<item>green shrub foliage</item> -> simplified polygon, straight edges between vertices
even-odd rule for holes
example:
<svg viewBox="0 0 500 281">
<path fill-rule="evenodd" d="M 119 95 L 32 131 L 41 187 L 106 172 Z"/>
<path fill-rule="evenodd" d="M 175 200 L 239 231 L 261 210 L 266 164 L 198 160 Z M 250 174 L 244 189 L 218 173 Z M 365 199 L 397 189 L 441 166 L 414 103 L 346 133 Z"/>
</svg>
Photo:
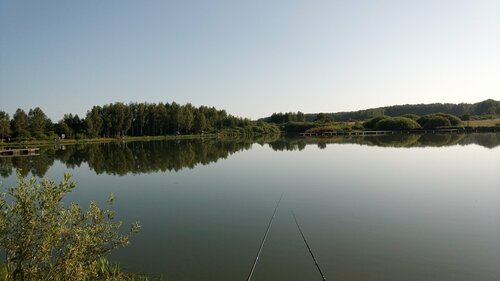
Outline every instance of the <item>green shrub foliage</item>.
<svg viewBox="0 0 500 281">
<path fill-rule="evenodd" d="M 375 117 L 368 120 L 363 123 L 363 127 L 366 129 L 374 129 L 376 124 L 380 121 L 391 117 L 387 116 L 377 116 L 379 117 Z"/>
<path fill-rule="evenodd" d="M 118 231 L 123 223 L 115 221 L 113 211 L 99 208 L 95 202 L 91 203 L 88 210 L 84 211 L 76 204 L 71 204 L 66 207 L 62 201 L 64 196 L 76 186 L 69 174 L 65 174 L 63 180 L 58 184 L 48 179 L 38 182 L 33 178 L 27 180 L 22 178 L 21 174 L 18 170 L 18 181 L 16 186 L 9 189 L 0 195 L 0 246 L 6 255 L 7 280 L 126 280 L 128 277 L 109 265 L 106 256 L 113 250 L 128 244 L 130 235 L 138 231 L 139 227 L 138 222 L 132 226 L 127 234 L 122 234 Z M 111 205 L 115 197 L 111 194 L 107 202 Z"/>
<path fill-rule="evenodd" d="M 409 114 L 421 116 L 441 112 L 458 116 L 468 114 L 475 116 L 483 116 L 490 115 L 494 117 L 488 119 L 496 118 L 500 113 L 500 101 L 489 99 L 484 101 L 472 104 L 463 103 L 457 104 L 444 103 L 422 104 L 413 104 L 397 105 L 366 109 L 357 111 L 328 113 L 323 113 L 329 118 L 338 122 L 358 120 L 366 120 L 378 116 L 384 115 L 394 117 L 401 116 Z M 303 114 L 305 121 L 313 121 L 318 118 L 316 113 L 312 113 L 308 114 Z M 273 116 L 265 118 L 271 122 L 272 122 Z M 288 122 L 280 119 L 279 122 Z"/>
<path fill-rule="evenodd" d="M 424 129 L 435 129 L 441 127 L 447 127 L 451 126 L 451 123 L 449 119 L 442 116 L 434 115 L 430 116 L 425 116 L 419 119 L 418 122 Z"/>
<path fill-rule="evenodd" d="M 420 117 L 419 115 L 413 114 L 405 114 L 399 117 L 403 117 L 408 118 L 415 120 L 415 121 L 419 119 Z"/>
<path fill-rule="evenodd" d="M 453 126 L 457 126 L 462 125 L 462 120 L 456 116 L 449 114 L 442 113 L 438 113 L 434 115 L 436 116 L 440 116 L 445 118 L 449 120 L 452 127 Z"/>
<path fill-rule="evenodd" d="M 375 128 L 379 130 L 410 130 L 422 128 L 421 127 L 415 120 L 409 118 L 401 117 L 395 117 L 393 118 L 386 118 L 379 121 L 375 124 Z"/>
</svg>

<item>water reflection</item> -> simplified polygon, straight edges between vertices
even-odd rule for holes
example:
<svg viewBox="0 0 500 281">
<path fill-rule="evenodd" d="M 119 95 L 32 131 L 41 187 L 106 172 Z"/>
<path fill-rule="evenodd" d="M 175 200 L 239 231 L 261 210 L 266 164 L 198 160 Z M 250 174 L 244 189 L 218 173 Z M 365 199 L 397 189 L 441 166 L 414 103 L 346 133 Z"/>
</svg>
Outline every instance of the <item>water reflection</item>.
<svg viewBox="0 0 500 281">
<path fill-rule="evenodd" d="M 487 134 L 451 134 L 405 135 L 401 134 L 380 136 L 340 136 L 324 138 L 285 137 L 279 138 L 261 138 L 255 139 L 245 138 L 233 140 L 204 139 L 169 141 L 150 141 L 77 145 L 71 145 L 63 147 L 40 147 L 40 156 L 26 157 L 0 158 L 0 176 L 5 177 L 10 176 L 16 168 L 21 170 L 24 177 L 30 173 L 38 177 L 43 177 L 55 160 L 59 160 L 71 169 L 78 167 L 85 163 L 97 174 L 123 175 L 130 174 L 139 174 L 163 171 L 178 171 L 185 168 L 192 168 L 198 165 L 206 165 L 227 157 L 236 152 L 250 149 L 255 142 L 261 145 L 267 145 L 275 151 L 294 150 L 302 150 L 308 145 L 316 145 L 321 149 L 330 144 L 354 144 L 385 147 L 434 147 L 475 144 L 488 148 L 494 148 L 500 144 L 500 134 L 495 133 Z"/>
<path fill-rule="evenodd" d="M 330 137 L 284 138 L 268 143 L 273 150 L 303 150 L 308 145 L 316 145 L 321 149 L 325 148 L 329 144 L 355 144 L 371 146 L 388 147 L 439 147 L 459 145 L 469 145 L 474 144 L 489 148 L 493 148 L 500 145 L 500 134 L 496 133 L 487 133 L 483 134 L 400 134 L 376 136 L 334 136 Z"/>
</svg>

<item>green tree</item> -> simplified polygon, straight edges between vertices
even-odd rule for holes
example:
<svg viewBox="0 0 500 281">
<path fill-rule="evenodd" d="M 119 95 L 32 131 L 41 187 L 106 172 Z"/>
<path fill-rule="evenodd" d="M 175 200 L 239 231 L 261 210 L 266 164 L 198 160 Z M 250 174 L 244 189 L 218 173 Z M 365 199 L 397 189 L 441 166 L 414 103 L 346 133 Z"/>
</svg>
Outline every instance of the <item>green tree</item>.
<svg viewBox="0 0 500 281">
<path fill-rule="evenodd" d="M 85 120 L 85 125 L 87 132 L 88 135 L 93 138 L 100 136 L 102 129 L 103 125 L 102 112 L 102 108 L 99 106 L 94 106 L 89 112 L 88 110 Z"/>
<path fill-rule="evenodd" d="M 194 130 L 198 132 L 203 131 L 207 128 L 207 124 L 205 115 L 202 111 L 198 110 L 197 112 L 196 110 L 194 121 Z"/>
<path fill-rule="evenodd" d="M 122 103 L 124 114 L 123 121 L 122 125 L 121 130 L 122 135 L 127 135 L 131 127 L 133 118 L 132 111 L 130 106 L 124 105 Z"/>
<path fill-rule="evenodd" d="M 446 127 L 451 126 L 451 122 L 447 118 L 440 116 L 434 115 L 430 115 L 432 116 L 424 116 L 419 119 L 418 122 L 424 129 L 435 129 L 441 127 Z"/>
<path fill-rule="evenodd" d="M 28 116 L 25 111 L 19 108 L 18 108 L 15 113 L 14 113 L 12 122 L 11 127 L 13 131 L 15 139 L 16 138 L 26 138 L 30 137 L 28 118 Z"/>
<path fill-rule="evenodd" d="M 449 120 L 451 125 L 453 126 L 457 126 L 462 124 L 462 120 L 456 116 L 454 115 L 442 113 L 437 113 L 434 115 L 443 117 Z"/>
<path fill-rule="evenodd" d="M 421 117 L 420 116 L 415 114 L 405 114 L 399 117 L 402 117 L 409 118 L 416 121 L 417 120 Z"/>
<path fill-rule="evenodd" d="M 386 118 L 379 121 L 375 124 L 375 128 L 379 130 L 410 130 L 422 128 L 421 127 L 415 120 L 409 118 L 403 117 L 389 117 L 391 118 Z"/>
<path fill-rule="evenodd" d="M 323 123 L 330 122 L 333 120 L 329 117 L 329 115 L 325 113 L 318 113 L 315 119 L 315 122 Z"/>
<path fill-rule="evenodd" d="M 298 111 L 296 116 L 297 122 L 305 122 L 305 114 L 300 111 Z"/>
<path fill-rule="evenodd" d="M 30 110 L 28 114 L 28 119 L 29 129 L 32 136 L 36 138 L 41 138 L 45 137 L 46 131 L 46 127 L 48 120 L 48 119 L 44 112 L 38 107 L 34 108 L 36 109 L 30 109 Z"/>
<path fill-rule="evenodd" d="M 180 131 L 181 122 L 182 118 L 181 116 L 182 114 L 180 105 L 174 102 L 171 104 L 170 117 L 170 127 L 177 131 L 176 132 Z"/>
<path fill-rule="evenodd" d="M 60 120 L 55 126 L 55 133 L 59 136 L 60 136 L 64 134 L 66 138 L 70 138 L 74 137 L 74 132 L 69 125 L 62 120 Z"/>
<path fill-rule="evenodd" d="M 58 185 L 48 179 L 38 183 L 33 177 L 26 181 L 18 171 L 18 184 L 4 193 L 0 193 L 0 246 L 6 254 L 7 280 L 123 280 L 119 273 L 110 274 L 107 256 L 111 251 L 128 244 L 130 235 L 138 231 L 139 227 L 138 222 L 132 226 L 128 235 L 123 235 L 118 232 L 121 226 L 121 222 L 114 222 L 114 211 L 100 209 L 95 202 L 91 203 L 87 211 L 82 211 L 79 205 L 72 204 L 67 207 L 62 203 L 63 197 L 75 187 L 69 174 L 65 174 L 64 178 Z M 115 197 L 111 195 L 107 202 L 111 205 Z"/>
<path fill-rule="evenodd" d="M 137 107 L 135 120 L 139 129 L 139 133 L 142 137 L 143 134 L 143 131 L 146 120 L 146 106 L 144 103 L 140 103 Z"/>
<path fill-rule="evenodd" d="M 168 126 L 168 124 L 164 121 L 168 119 L 167 117 L 167 113 L 168 114 L 164 103 L 159 103 L 156 110 L 157 112 L 155 123 L 157 124 L 158 133 L 156 134 L 160 135 L 164 135 L 165 131 L 165 130 Z"/>
<path fill-rule="evenodd" d="M 379 116 L 372 118 L 368 120 L 363 123 L 363 127 L 366 129 L 374 129 L 377 123 L 382 120 L 383 120 L 391 117 L 388 116 Z"/>
<path fill-rule="evenodd" d="M 193 125 L 194 117 L 194 107 L 189 103 L 188 103 L 182 107 L 182 124 L 186 133 L 190 131 L 191 131 Z"/>
<path fill-rule="evenodd" d="M 0 111 L 0 133 L 2 137 L 11 134 L 10 119 L 9 114 L 3 111 Z"/>
</svg>

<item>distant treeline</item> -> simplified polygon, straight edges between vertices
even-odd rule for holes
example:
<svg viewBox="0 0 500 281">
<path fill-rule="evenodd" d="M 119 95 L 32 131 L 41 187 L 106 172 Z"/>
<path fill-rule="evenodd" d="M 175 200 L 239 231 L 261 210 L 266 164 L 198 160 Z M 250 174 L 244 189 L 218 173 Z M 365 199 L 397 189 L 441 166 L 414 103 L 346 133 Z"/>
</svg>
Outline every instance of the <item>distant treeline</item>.
<svg viewBox="0 0 500 281">
<path fill-rule="evenodd" d="M 293 122 L 325 122 L 338 121 L 342 122 L 349 121 L 363 121 L 374 117 L 383 116 L 389 116 L 393 117 L 411 114 L 421 116 L 438 113 L 450 114 L 461 117 L 463 121 L 472 117 L 482 116 L 486 118 L 492 118 L 500 115 L 500 101 L 489 99 L 484 101 L 472 104 L 465 103 L 455 104 L 447 103 L 419 104 L 409 105 L 411 104 L 389 106 L 349 112 L 327 113 L 321 113 L 305 114 L 301 112 L 275 113 L 268 117 L 261 120 L 277 124 Z"/>
<path fill-rule="evenodd" d="M 30 109 L 27 114 L 23 109 L 17 109 L 12 118 L 5 112 L 0 111 L 0 133 L 4 139 L 6 135 L 18 139 L 44 139 L 64 135 L 68 138 L 87 138 L 130 136 L 154 136 L 172 134 L 195 134 L 213 132 L 218 132 L 222 130 L 239 133 L 279 133 L 279 129 L 273 125 L 233 116 L 229 114 L 224 110 L 219 110 L 213 107 L 202 106 L 196 107 L 189 103 L 182 105 L 175 103 L 134 103 L 126 104 L 118 102 L 100 106 L 95 106 L 88 110 L 85 117 L 71 114 L 67 114 L 56 123 L 52 122 L 40 108 Z"/>
</svg>

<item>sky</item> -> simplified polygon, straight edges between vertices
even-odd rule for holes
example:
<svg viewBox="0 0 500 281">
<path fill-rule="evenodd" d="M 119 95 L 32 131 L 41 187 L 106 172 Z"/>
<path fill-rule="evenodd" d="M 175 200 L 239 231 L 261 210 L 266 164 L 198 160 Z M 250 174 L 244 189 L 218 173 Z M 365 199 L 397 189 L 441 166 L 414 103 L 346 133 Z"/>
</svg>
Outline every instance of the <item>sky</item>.
<svg viewBox="0 0 500 281">
<path fill-rule="evenodd" d="M 254 119 L 267 116 L 274 112 L 302 111 L 307 113 L 346 111 L 397 104 L 444 102 L 476 102 L 491 98 L 500 100 L 500 0 L 411 0 L 375 1 L 257 0 L 247 1 L 229 0 L 199 1 L 82 0 L 78 1 L 0 0 L 0 109 L 11 114 L 18 108 L 26 110 L 39 106 L 54 121 L 60 120 L 65 113 L 84 115 L 94 105 L 102 105 L 113 102 L 172 102 L 214 106 L 235 115 Z"/>
</svg>

